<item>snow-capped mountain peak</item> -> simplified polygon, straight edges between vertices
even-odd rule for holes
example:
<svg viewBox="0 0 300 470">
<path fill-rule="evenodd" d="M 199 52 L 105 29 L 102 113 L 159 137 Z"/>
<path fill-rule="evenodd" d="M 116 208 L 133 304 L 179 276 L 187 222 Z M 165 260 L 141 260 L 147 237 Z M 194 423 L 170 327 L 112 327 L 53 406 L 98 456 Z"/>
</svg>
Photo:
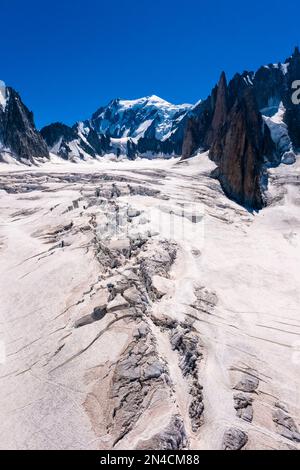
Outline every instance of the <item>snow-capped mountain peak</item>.
<svg viewBox="0 0 300 470">
<path fill-rule="evenodd" d="M 215 135 L 215 130 L 222 122 L 228 106 L 226 96 L 230 95 L 230 107 L 238 96 L 244 94 L 248 90 L 257 106 L 258 110 L 264 117 L 265 123 L 270 129 L 275 146 L 276 161 L 281 162 L 282 142 L 286 145 L 288 153 L 292 142 L 293 148 L 300 149 L 299 128 L 300 116 L 298 107 L 290 105 L 291 83 L 299 78 L 300 64 L 300 51 L 296 47 L 294 53 L 283 62 L 273 63 L 262 66 L 256 71 L 246 71 L 233 77 L 227 89 L 225 74 L 220 83 L 220 88 L 224 93 L 219 93 L 217 84 L 206 99 L 198 101 L 195 105 L 185 104 L 173 104 L 153 94 L 135 99 L 116 98 L 112 100 L 105 106 L 100 107 L 88 120 L 76 123 L 73 127 L 62 126 L 57 123 L 48 126 L 42 130 L 42 134 L 47 143 L 49 150 L 67 159 L 97 157 L 108 153 L 133 159 L 138 156 L 153 158 L 158 156 L 166 158 L 177 155 L 190 156 L 198 149 L 209 149 Z M 284 115 L 281 111 L 274 121 L 273 116 L 277 114 L 281 101 L 285 109 Z M 220 104 L 216 105 L 216 93 L 221 96 Z M 266 129 L 266 140 L 270 137 Z M 282 136 L 278 147 L 278 136 Z M 285 138 L 287 132 L 291 141 Z M 274 122 L 280 118 L 282 122 Z M 250 102 L 249 108 L 254 108 Z"/>
<path fill-rule="evenodd" d="M 175 105 L 155 95 L 152 95 L 133 100 L 117 99 L 112 101 L 105 107 L 100 108 L 92 117 L 89 122 L 91 127 L 95 129 L 98 133 L 105 133 L 116 139 L 125 137 L 135 139 L 135 140 L 145 136 L 147 131 L 151 132 L 151 135 L 157 139 L 162 140 L 167 137 L 172 128 L 175 119 L 178 123 L 178 118 L 184 115 L 193 106 L 188 104 L 180 105 Z"/>
<path fill-rule="evenodd" d="M 166 106 L 170 106 L 171 104 L 165 100 L 155 95 L 150 95 L 152 96 L 148 96 L 137 99 L 129 100 L 122 99 L 116 100 L 113 101 L 117 101 L 125 108 L 131 108 L 137 106 L 144 106 L 145 104 L 158 106 L 161 105 Z"/>
<path fill-rule="evenodd" d="M 7 161 L 16 160 L 25 163 L 30 163 L 41 162 L 47 160 L 49 156 L 47 145 L 36 128 L 34 123 L 33 114 L 22 101 L 20 96 L 13 88 L 5 86 L 4 82 L 0 81 L 0 161 Z"/>
<path fill-rule="evenodd" d="M 151 95 L 143 97 L 136 99 L 130 99 L 132 100 L 118 98 L 111 101 L 107 106 L 108 107 L 118 106 L 123 109 L 130 109 L 143 106 L 152 106 L 164 108 L 170 108 L 185 109 L 193 106 L 190 104 L 182 104 L 176 105 L 171 103 L 166 100 L 155 95 Z"/>
<path fill-rule="evenodd" d="M 132 100 L 118 98 L 112 100 L 105 106 L 99 108 L 90 119 L 76 123 L 71 129 L 58 123 L 48 126 L 42 130 L 42 134 L 46 141 L 51 152 L 57 153 L 65 158 L 85 158 L 101 155 L 105 152 L 111 152 L 118 155 L 135 156 L 139 154 L 151 156 L 157 154 L 171 155 L 180 153 L 182 134 L 175 135 L 180 125 L 184 128 L 183 120 L 194 106 L 189 104 L 173 104 L 155 95 L 151 95 Z"/>
</svg>

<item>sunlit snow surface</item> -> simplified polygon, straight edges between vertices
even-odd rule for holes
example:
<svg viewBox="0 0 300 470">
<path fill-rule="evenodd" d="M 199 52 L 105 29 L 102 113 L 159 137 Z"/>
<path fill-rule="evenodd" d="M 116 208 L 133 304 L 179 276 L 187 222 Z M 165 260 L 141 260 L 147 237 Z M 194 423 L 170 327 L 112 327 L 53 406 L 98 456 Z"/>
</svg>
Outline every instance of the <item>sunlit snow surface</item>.
<svg viewBox="0 0 300 470">
<path fill-rule="evenodd" d="M 170 274 L 170 291 L 152 305 L 152 316 L 146 318 L 160 356 L 167 363 L 174 395 L 160 395 L 130 431 L 115 445 L 116 449 L 134 449 L 140 441 L 163 429 L 175 411 L 182 416 L 191 449 L 221 449 L 224 431 L 229 427 L 241 428 L 248 436 L 247 449 L 275 449 L 300 448 L 298 444 L 279 434 L 273 420 L 275 403 L 281 402 L 298 426 L 300 421 L 300 320 L 299 315 L 300 293 L 300 159 L 293 165 L 282 165 L 269 171 L 268 207 L 253 215 L 225 197 L 217 181 L 209 177 L 214 165 L 204 153 L 180 164 L 177 159 L 161 160 L 113 161 L 109 158 L 75 164 L 56 158 L 40 167 L 0 165 L 0 183 L 16 193 L 0 190 L 0 250 L 1 328 L 0 447 L 11 449 L 111 449 L 114 441 L 113 428 L 106 428 L 111 398 L 107 397 L 115 365 L 133 335 L 127 322 L 110 324 L 113 313 L 85 327 L 74 329 L 74 321 L 90 312 L 97 305 L 99 284 L 104 276 L 93 249 L 93 223 L 102 224 L 94 192 L 102 183 L 96 180 L 96 176 L 107 175 L 104 184 L 124 187 L 128 184 L 158 191 L 160 195 L 127 194 L 115 199 L 115 204 L 128 204 L 141 212 L 139 230 L 154 230 L 154 240 L 175 239 L 178 245 L 178 253 Z M 188 412 L 189 388 L 179 368 L 177 353 L 170 348 L 169 330 L 155 326 L 152 319 L 165 316 L 180 322 L 192 320 L 194 332 L 200 340 L 203 356 L 199 362 L 199 382 L 203 387 L 204 407 L 203 424 L 196 433 L 192 431 Z M 252 424 L 237 418 L 233 401 L 234 389 L 247 369 L 254 370 L 260 382 L 256 392 L 252 394 L 254 415 Z M 212 312 L 194 307 L 196 287 L 208 289 L 216 295 L 217 303 Z M 57 246 L 44 236 L 52 227 L 67 226 L 71 221 L 74 225 L 64 236 L 65 244 Z M 197 224 L 191 221 L 190 214 L 197 215 Z"/>
</svg>

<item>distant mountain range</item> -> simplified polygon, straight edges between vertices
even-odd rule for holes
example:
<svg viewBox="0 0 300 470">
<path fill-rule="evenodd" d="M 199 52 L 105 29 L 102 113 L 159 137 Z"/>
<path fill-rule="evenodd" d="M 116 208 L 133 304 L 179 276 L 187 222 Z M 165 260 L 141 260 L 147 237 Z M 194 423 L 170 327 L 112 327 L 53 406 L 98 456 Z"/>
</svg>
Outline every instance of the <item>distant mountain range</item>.
<svg viewBox="0 0 300 470">
<path fill-rule="evenodd" d="M 293 53 L 284 63 L 264 65 L 255 72 L 237 73 L 228 84 L 224 72 L 208 98 L 193 105 L 173 105 L 156 96 L 151 96 L 135 100 L 113 100 L 106 106 L 99 108 L 88 120 L 78 122 L 71 127 L 61 123 L 50 124 L 39 132 L 35 127 L 32 113 L 26 107 L 19 96 L 13 89 L 0 84 L 0 160 L 14 159 L 26 163 L 42 162 L 49 158 L 50 152 L 70 161 L 101 157 L 107 153 L 134 159 L 139 156 L 149 158 L 179 156 L 186 160 L 200 150 L 209 150 L 209 156 L 218 165 L 213 176 L 218 178 L 226 194 L 241 204 L 258 210 L 264 206 L 264 187 L 267 183 L 267 168 L 282 163 L 294 163 L 296 153 L 300 148 L 300 105 L 292 99 L 295 81 L 300 80 L 300 53 L 297 47 Z"/>
<path fill-rule="evenodd" d="M 183 131 L 180 136 L 177 129 L 183 124 L 184 118 L 192 107 L 191 105 L 174 105 L 156 96 L 150 96 L 135 100 L 123 100 L 117 99 L 113 100 L 106 106 L 98 109 L 89 120 L 77 123 L 72 127 L 68 127 L 59 123 L 52 124 L 43 128 L 41 133 L 48 145 L 50 151 L 69 159 L 100 156 L 106 153 L 113 153 L 117 155 L 124 155 L 130 158 L 134 158 L 138 155 L 150 156 L 160 154 L 167 155 L 180 154 L 183 137 Z"/>
</svg>

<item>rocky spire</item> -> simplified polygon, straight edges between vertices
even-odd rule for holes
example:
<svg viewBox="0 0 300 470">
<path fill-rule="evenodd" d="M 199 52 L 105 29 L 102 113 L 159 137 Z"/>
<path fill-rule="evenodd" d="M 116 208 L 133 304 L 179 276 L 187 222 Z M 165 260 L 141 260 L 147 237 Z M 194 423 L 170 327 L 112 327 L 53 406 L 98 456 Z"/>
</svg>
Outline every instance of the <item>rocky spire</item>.
<svg viewBox="0 0 300 470">
<path fill-rule="evenodd" d="M 33 115 L 23 103 L 18 93 L 10 87 L 6 87 L 6 100 L 5 107 L 0 107 L 0 137 L 2 148 L 9 151 L 18 160 L 23 160 L 33 162 L 37 159 L 49 158 L 49 153 L 46 144 L 40 134 L 37 130 L 34 123 Z M 0 158 L 1 156 L 1 148 L 0 150 Z"/>
<path fill-rule="evenodd" d="M 251 209 L 261 209 L 264 204 L 261 186 L 262 169 L 264 161 L 264 155 L 271 153 L 273 149 L 268 129 L 264 124 L 251 88 L 247 88 L 237 97 L 233 106 L 227 115 L 226 122 L 218 133 L 210 150 L 210 158 L 218 162 L 218 167 L 215 173 L 221 184 L 225 193 L 231 198 L 235 200 L 239 203 Z"/>
<path fill-rule="evenodd" d="M 292 55 L 286 60 L 285 64 L 270 64 L 259 69 L 256 73 L 250 72 L 235 75 L 227 86 L 225 74 L 222 72 L 218 85 L 213 90 L 211 95 L 204 103 L 210 104 L 206 109 L 198 108 L 187 124 L 185 136 L 183 143 L 183 158 L 187 158 L 200 149 L 204 150 L 209 147 L 209 156 L 219 166 L 215 174 L 219 179 L 226 194 L 240 203 L 250 208 L 259 209 L 264 205 L 264 199 L 260 182 L 265 161 L 272 165 L 280 164 L 282 155 L 277 153 L 269 131 L 262 118 L 262 114 L 270 117 L 276 113 L 281 102 L 285 109 L 284 119 L 294 149 L 300 149 L 300 105 L 294 102 L 292 98 L 295 87 L 294 82 L 300 79 L 300 52 L 297 46 Z M 199 125 L 206 118 L 206 126 Z"/>
<path fill-rule="evenodd" d="M 213 117 L 210 129 L 209 128 L 208 134 L 206 138 L 206 142 L 209 147 L 215 139 L 217 134 L 224 124 L 226 120 L 228 111 L 227 83 L 226 78 L 224 70 L 221 74 L 218 84 L 216 92 L 216 100 L 215 104 Z"/>
</svg>

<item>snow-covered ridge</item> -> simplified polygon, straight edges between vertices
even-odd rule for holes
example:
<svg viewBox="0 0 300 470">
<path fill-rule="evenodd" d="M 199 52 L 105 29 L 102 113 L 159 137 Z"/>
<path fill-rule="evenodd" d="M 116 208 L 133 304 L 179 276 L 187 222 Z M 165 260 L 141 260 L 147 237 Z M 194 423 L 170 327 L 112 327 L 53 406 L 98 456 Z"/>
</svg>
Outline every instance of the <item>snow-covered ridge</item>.
<svg viewBox="0 0 300 470">
<path fill-rule="evenodd" d="M 146 131 L 153 127 L 153 136 L 159 140 L 164 140 L 169 137 L 171 131 L 175 120 L 177 124 L 182 117 L 194 106 L 190 104 L 183 104 L 175 105 L 155 95 L 153 95 L 133 100 L 127 100 L 119 99 L 113 100 L 105 107 L 100 108 L 93 116 L 90 122 L 97 132 L 103 133 L 107 133 L 114 138 L 122 138 L 129 137 L 137 140 L 145 135 Z"/>
<path fill-rule="evenodd" d="M 183 104 L 175 105 L 161 98 L 156 95 L 150 95 L 152 96 L 148 96 L 133 100 L 121 100 L 123 99 L 113 100 L 114 101 L 118 101 L 121 107 L 126 108 L 130 108 L 147 104 L 150 105 L 163 108 L 168 107 L 168 108 L 172 107 L 177 109 L 181 109 L 183 108 L 185 109 L 192 106 L 191 104 Z"/>
<path fill-rule="evenodd" d="M 118 157 L 123 156 L 134 158 L 139 155 L 149 158 L 164 155 L 168 158 L 172 155 L 178 154 L 180 145 L 180 134 L 174 141 L 170 139 L 178 130 L 180 126 L 184 126 L 184 119 L 194 105 L 184 104 L 175 105 L 154 95 L 132 100 L 114 99 L 105 106 L 100 108 L 87 120 L 77 122 L 72 128 L 61 123 L 54 123 L 42 129 L 41 134 L 47 143 L 49 151 L 67 159 L 73 160 L 95 158 L 112 153 Z"/>
</svg>

